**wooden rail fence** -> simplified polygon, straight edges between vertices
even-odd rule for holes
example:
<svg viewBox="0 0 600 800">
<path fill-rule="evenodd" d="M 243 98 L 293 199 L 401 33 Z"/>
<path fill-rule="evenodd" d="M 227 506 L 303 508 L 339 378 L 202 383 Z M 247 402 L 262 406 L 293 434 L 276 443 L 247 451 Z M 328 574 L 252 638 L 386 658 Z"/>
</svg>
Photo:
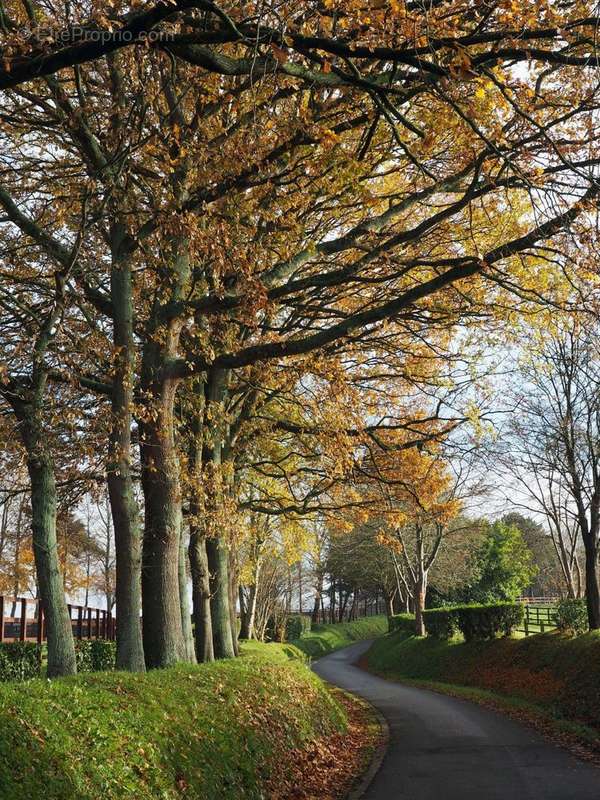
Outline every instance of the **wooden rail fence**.
<svg viewBox="0 0 600 800">
<path fill-rule="evenodd" d="M 524 632 L 526 636 L 534 634 L 541 633 L 556 629 L 557 624 L 555 607 L 549 604 L 545 605 L 533 605 L 527 602 L 524 607 L 523 627 L 516 630 Z"/>
<path fill-rule="evenodd" d="M 39 601 L 20 597 L 10 597 L 0 596 L 0 642 L 36 642 L 40 644 L 46 640 L 45 622 L 43 610 Z M 74 637 L 79 640 L 84 639 L 95 639 L 114 640 L 116 633 L 116 619 L 105 610 L 91 607 L 72 604 L 68 604 L 69 614 Z"/>
</svg>

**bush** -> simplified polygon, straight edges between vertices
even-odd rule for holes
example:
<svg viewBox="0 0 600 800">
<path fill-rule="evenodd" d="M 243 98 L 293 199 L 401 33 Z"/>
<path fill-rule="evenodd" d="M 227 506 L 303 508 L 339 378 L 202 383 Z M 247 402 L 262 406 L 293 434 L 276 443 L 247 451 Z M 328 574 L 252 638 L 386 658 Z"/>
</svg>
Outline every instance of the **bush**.
<svg viewBox="0 0 600 800">
<path fill-rule="evenodd" d="M 0 643 L 0 682 L 16 680 L 25 680 L 38 677 L 41 671 L 41 650 L 38 644 L 25 642 Z"/>
<path fill-rule="evenodd" d="M 306 633 L 310 632 L 311 628 L 311 617 L 307 615 L 298 614 L 288 616 L 286 620 L 285 635 L 285 640 L 290 641 L 301 638 Z"/>
<path fill-rule="evenodd" d="M 457 633 L 458 627 L 458 615 L 457 608 L 453 607 L 427 609 L 423 613 L 424 622 L 427 634 L 441 640 L 446 640 L 450 639 Z"/>
<path fill-rule="evenodd" d="M 411 635 L 415 635 L 415 618 L 414 614 L 406 613 L 394 615 L 389 619 L 389 631 L 394 632 L 399 631 Z"/>
<path fill-rule="evenodd" d="M 522 604 L 505 602 L 506 603 L 482 604 L 475 604 L 456 607 L 458 625 L 466 641 L 493 639 L 499 635 L 510 636 L 513 630 L 523 619 L 524 611 Z"/>
<path fill-rule="evenodd" d="M 116 657 L 116 645 L 114 642 L 101 640 L 82 640 L 75 643 L 77 669 L 78 673 L 93 672 L 110 671 L 115 669 Z"/>
<path fill-rule="evenodd" d="M 572 635 L 580 635 L 586 633 L 589 627 L 587 612 L 587 608 L 585 600 L 563 599 L 558 604 L 556 610 L 556 620 L 558 629 L 562 632 Z"/>
</svg>

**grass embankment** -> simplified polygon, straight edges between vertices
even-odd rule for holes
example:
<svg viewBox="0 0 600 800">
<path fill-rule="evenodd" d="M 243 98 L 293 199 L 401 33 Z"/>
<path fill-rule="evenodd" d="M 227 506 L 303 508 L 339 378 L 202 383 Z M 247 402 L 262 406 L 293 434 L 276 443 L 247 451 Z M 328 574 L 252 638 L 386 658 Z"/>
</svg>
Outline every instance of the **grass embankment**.
<svg viewBox="0 0 600 800">
<path fill-rule="evenodd" d="M 290 761 L 318 741 L 342 736 L 348 727 L 345 708 L 307 668 L 304 655 L 290 645 L 246 645 L 243 658 L 195 667 L 188 665 L 142 675 L 119 673 L 95 673 L 49 682 L 37 679 L 21 684 L 0 684 L 0 797 L 4 800 L 99 800 L 194 798 L 198 800 L 250 800 L 278 795 L 268 788 L 274 779 L 281 784 L 298 767 Z"/>
<path fill-rule="evenodd" d="M 311 631 L 300 638 L 290 643 L 312 658 L 318 658 L 359 641 L 377 638 L 388 632 L 388 623 L 386 615 L 379 615 L 370 617 L 361 618 L 353 622 L 330 624 L 314 625 Z"/>
<path fill-rule="evenodd" d="M 408 637 L 403 633 L 388 635 L 375 642 L 366 659 L 367 668 L 385 677 L 413 683 L 478 701 L 541 723 L 553 721 L 556 733 L 571 734 L 597 749 L 600 744 L 600 635 L 595 632 L 571 639 L 554 632 L 521 639 L 507 638 L 488 641 L 441 641 L 431 638 Z"/>
</svg>

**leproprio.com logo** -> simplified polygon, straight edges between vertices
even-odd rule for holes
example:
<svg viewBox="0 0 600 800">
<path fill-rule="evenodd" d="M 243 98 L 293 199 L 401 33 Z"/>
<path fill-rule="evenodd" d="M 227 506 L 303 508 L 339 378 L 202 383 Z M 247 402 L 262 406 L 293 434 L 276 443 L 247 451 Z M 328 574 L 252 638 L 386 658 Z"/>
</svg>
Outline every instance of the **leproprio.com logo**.
<svg viewBox="0 0 600 800">
<path fill-rule="evenodd" d="M 30 41 L 63 44 L 68 44 L 98 42 L 103 43 L 112 42 L 129 43 L 141 41 L 156 42 L 172 41 L 174 35 L 168 32 L 155 30 L 135 32 L 127 29 L 106 29 L 78 26 L 74 25 L 67 28 L 61 28 L 50 26 L 39 26 L 28 28 L 21 28 L 20 33 L 22 38 Z"/>
</svg>

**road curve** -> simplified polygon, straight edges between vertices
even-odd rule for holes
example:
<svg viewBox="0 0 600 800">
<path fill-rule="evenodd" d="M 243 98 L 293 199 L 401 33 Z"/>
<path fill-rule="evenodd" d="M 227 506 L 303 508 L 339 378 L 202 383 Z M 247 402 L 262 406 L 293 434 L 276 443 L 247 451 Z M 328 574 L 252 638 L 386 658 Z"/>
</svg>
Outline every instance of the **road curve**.
<svg viewBox="0 0 600 800">
<path fill-rule="evenodd" d="M 470 702 L 407 686 L 373 676 L 353 664 L 370 647 L 370 642 L 361 642 L 322 658 L 313 665 L 315 672 L 329 682 L 365 698 L 383 714 L 390 727 L 389 748 L 380 769 L 364 796 L 364 800 L 527 800 L 600 800 L 600 770 L 577 760 L 565 751 L 549 743 L 534 731 L 508 718 Z"/>
</svg>

